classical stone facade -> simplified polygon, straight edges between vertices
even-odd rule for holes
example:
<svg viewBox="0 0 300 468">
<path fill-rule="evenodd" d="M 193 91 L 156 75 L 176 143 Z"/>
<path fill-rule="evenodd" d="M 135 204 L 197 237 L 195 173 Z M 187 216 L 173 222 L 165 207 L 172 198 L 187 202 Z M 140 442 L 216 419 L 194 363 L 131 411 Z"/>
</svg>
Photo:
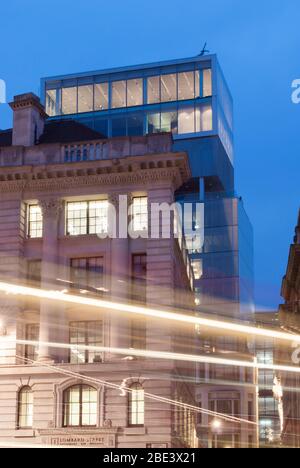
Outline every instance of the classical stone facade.
<svg viewBox="0 0 300 468">
<path fill-rule="evenodd" d="M 288 263 L 286 273 L 283 279 L 281 293 L 285 303 L 280 306 L 279 311 L 279 319 L 281 327 L 293 333 L 300 334 L 300 212 L 299 210 L 298 220 L 295 232 L 294 241 L 290 248 Z M 300 448 L 300 398 L 298 390 L 300 385 L 300 379 L 298 374 L 294 374 L 282 372 L 279 375 L 283 391 L 283 414 L 282 441 L 283 445 Z M 277 362 L 280 364 L 299 366 L 299 358 L 300 354 L 299 349 L 281 345 L 277 347 Z"/>
<path fill-rule="evenodd" d="M 27 94 L 15 98 L 11 106 L 14 112 L 14 125 L 10 145 L 6 134 L 5 145 L 0 143 L 0 280 L 8 283 L 29 286 L 46 291 L 70 291 L 79 298 L 77 304 L 27 296 L 1 295 L 0 380 L 0 444 L 40 444 L 54 446 L 141 447 L 182 447 L 195 446 L 194 415 L 184 404 L 194 404 L 194 367 L 190 364 L 172 360 L 137 357 L 134 349 L 191 352 L 193 341 L 192 331 L 176 327 L 160 319 L 147 318 L 138 320 L 114 310 L 83 305 L 79 299 L 92 296 L 95 300 L 143 302 L 148 305 L 184 305 L 188 310 L 192 304 L 188 259 L 182 252 L 178 240 L 172 235 L 167 239 L 135 238 L 102 238 L 96 234 L 94 218 L 101 217 L 102 201 L 113 201 L 118 212 L 118 195 L 139 199 L 137 216 L 148 215 L 140 209 L 144 200 L 150 203 L 173 202 L 175 190 L 189 179 L 190 171 L 187 154 L 171 151 L 171 135 L 158 135 L 107 140 L 78 124 L 70 123 L 70 138 L 46 140 L 50 130 L 45 123 L 45 113 L 36 96 Z M 129 351 L 120 355 L 115 348 Z M 180 402 L 174 407 L 173 400 Z"/>
</svg>

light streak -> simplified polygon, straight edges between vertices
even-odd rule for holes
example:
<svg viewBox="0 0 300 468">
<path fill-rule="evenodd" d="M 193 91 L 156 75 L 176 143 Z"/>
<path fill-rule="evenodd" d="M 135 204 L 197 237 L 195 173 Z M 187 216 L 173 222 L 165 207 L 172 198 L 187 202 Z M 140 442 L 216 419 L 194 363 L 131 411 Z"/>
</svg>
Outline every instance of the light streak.
<svg viewBox="0 0 300 468">
<path fill-rule="evenodd" d="M 43 362 L 36 361 L 20 356 L 16 356 L 17 358 L 34 365 L 39 367 L 43 367 L 60 373 L 64 375 L 78 379 L 81 381 L 85 381 L 99 385 L 99 384 L 120 391 L 124 391 L 127 393 L 132 393 L 133 390 L 121 384 L 120 385 L 98 379 L 78 373 L 74 372 L 69 369 L 64 369 L 58 366 L 51 364 Z M 146 392 L 144 392 L 144 397 L 152 400 L 161 402 L 181 408 L 185 408 L 194 412 L 201 413 L 216 417 L 231 423 L 244 423 L 253 426 L 258 426 L 258 424 L 252 421 L 208 410 L 192 405 L 167 398 Z"/>
<path fill-rule="evenodd" d="M 39 346 L 41 344 L 50 347 L 60 349 L 67 349 L 87 351 L 104 352 L 123 355 L 127 357 L 131 356 L 170 360 L 200 363 L 204 363 L 229 366 L 243 367 L 261 370 L 270 370 L 295 373 L 300 373 L 300 367 L 296 367 L 281 365 L 267 364 L 257 363 L 256 360 L 252 361 L 247 361 L 214 357 L 206 355 L 196 355 L 150 350 L 141 350 L 129 348 L 114 348 L 103 346 L 78 345 L 63 343 L 57 343 L 41 341 L 21 340 L 18 339 L 11 342 L 23 345 Z"/>
<path fill-rule="evenodd" d="M 183 323 L 195 325 L 200 325 L 205 327 L 229 332 L 255 336 L 260 337 L 300 343 L 300 335 L 294 335 L 289 333 L 246 325 L 238 324 L 231 322 L 216 320 L 192 315 L 182 314 L 134 305 L 74 295 L 64 293 L 60 291 L 56 291 L 46 290 L 24 286 L 2 282 L 0 282 L 0 291 L 9 294 L 35 297 L 41 299 L 45 299 L 86 306 L 119 312 L 140 315 L 153 318 L 170 320 Z"/>
</svg>

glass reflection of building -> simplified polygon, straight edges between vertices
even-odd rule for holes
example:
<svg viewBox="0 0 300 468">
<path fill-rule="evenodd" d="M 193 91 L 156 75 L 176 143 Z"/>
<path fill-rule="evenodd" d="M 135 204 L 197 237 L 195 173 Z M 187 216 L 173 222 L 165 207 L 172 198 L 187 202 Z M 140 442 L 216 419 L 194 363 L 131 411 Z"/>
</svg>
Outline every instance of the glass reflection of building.
<svg viewBox="0 0 300 468">
<path fill-rule="evenodd" d="M 141 136 L 154 133 L 171 132 L 173 136 L 173 150 L 188 152 L 193 178 L 177 192 L 177 201 L 204 204 L 204 219 L 201 226 L 193 227 L 203 231 L 204 244 L 195 246 L 188 242 L 188 247 L 192 262 L 195 282 L 195 303 L 199 311 L 249 320 L 254 320 L 253 267 L 253 237 L 252 228 L 244 208 L 242 199 L 235 193 L 233 141 L 233 107 L 232 98 L 215 54 L 190 58 L 72 75 L 45 78 L 41 80 L 42 97 L 51 120 L 75 119 L 101 133 L 104 137 Z M 250 378 L 242 376 L 250 385 L 250 390 L 230 387 L 230 383 L 237 380 L 231 378 L 226 391 L 238 390 L 232 395 L 240 400 L 240 407 L 245 409 L 255 397 L 256 390 Z M 205 406 L 209 406 L 209 395 L 213 394 L 216 402 L 224 385 L 216 389 L 213 383 L 203 382 L 198 398 Z M 238 445 L 251 446 L 256 443 L 256 435 L 246 431 L 238 434 L 229 433 L 230 440 L 239 440 Z M 234 353 L 245 353 L 245 342 L 238 346 L 234 339 L 225 350 Z M 205 345 L 205 336 L 198 341 L 199 350 Z M 201 425 L 206 430 L 207 420 L 203 418 Z M 208 369 L 205 375 L 211 375 L 214 369 Z"/>
</svg>

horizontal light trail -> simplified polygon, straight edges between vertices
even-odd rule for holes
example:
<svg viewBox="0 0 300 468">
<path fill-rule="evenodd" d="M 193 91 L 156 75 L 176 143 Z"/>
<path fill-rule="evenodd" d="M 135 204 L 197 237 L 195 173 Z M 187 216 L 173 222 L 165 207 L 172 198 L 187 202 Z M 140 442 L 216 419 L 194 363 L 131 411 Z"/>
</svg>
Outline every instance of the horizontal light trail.
<svg viewBox="0 0 300 468">
<path fill-rule="evenodd" d="M 125 386 L 116 384 L 99 379 L 98 379 L 79 373 L 51 364 L 32 360 L 21 356 L 17 356 L 18 359 L 21 359 L 38 367 L 44 367 L 53 371 L 55 371 L 67 376 L 99 385 L 99 384 L 126 393 L 132 393 L 133 390 Z M 254 426 L 259 425 L 252 421 L 232 416 L 203 409 L 196 406 L 170 399 L 146 392 L 144 392 L 144 396 L 149 399 L 175 406 L 181 408 L 185 408 L 195 412 L 204 414 L 233 423 L 242 423 Z"/>
<path fill-rule="evenodd" d="M 200 325 L 212 329 L 253 336 L 272 339 L 276 339 L 291 342 L 300 343 L 300 335 L 294 335 L 289 333 L 246 325 L 236 324 L 237 323 L 204 318 L 198 316 L 181 314 L 134 305 L 108 301 L 100 299 L 96 299 L 68 294 L 58 291 L 46 290 L 2 282 L 0 282 L 0 291 L 9 294 L 27 296 L 49 300 L 60 301 L 77 305 L 81 305 L 113 311 L 146 316 L 160 319 L 164 319 L 194 325 Z"/>
<path fill-rule="evenodd" d="M 105 352 L 113 354 L 118 354 L 126 356 L 132 356 L 150 358 L 169 360 L 181 361 L 199 363 L 204 363 L 228 366 L 232 366 L 250 368 L 260 370 L 270 370 L 295 373 L 300 373 L 300 367 L 287 366 L 283 365 L 267 364 L 258 363 L 255 361 L 248 361 L 229 359 L 209 356 L 207 355 L 195 355 L 149 350 L 140 350 L 128 348 L 114 348 L 102 346 L 74 345 L 72 344 L 34 341 L 28 340 L 15 340 L 12 342 L 22 345 L 30 345 L 36 347 L 40 345 L 47 346 L 52 348 L 61 349 L 101 352 L 101 353 Z"/>
</svg>

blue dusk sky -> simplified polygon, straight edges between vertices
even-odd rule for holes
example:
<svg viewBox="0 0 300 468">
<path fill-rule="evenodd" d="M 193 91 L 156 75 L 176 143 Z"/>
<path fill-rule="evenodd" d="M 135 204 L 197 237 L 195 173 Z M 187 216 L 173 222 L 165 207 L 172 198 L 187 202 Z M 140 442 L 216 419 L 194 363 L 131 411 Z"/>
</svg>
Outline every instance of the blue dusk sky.
<svg viewBox="0 0 300 468">
<path fill-rule="evenodd" d="M 291 104 L 291 82 L 300 77 L 300 2 L 293 0 L 209 0 L 153 0 L 146 2 L 139 0 L 65 0 L 46 2 L 39 0 L 12 0 L 1 2 L 1 20 L 0 35 L 1 45 L 0 78 L 6 81 L 8 102 L 16 94 L 31 91 L 39 94 L 39 77 L 193 56 L 199 54 L 206 40 L 210 51 L 217 54 L 233 96 L 235 108 L 235 162 L 237 191 L 243 197 L 247 211 L 254 227 L 255 245 L 256 308 L 277 308 L 280 301 L 281 280 L 285 270 L 300 202 L 300 105 Z M 0 105 L 0 129 L 12 127 L 12 115 L 7 105 Z"/>
</svg>

